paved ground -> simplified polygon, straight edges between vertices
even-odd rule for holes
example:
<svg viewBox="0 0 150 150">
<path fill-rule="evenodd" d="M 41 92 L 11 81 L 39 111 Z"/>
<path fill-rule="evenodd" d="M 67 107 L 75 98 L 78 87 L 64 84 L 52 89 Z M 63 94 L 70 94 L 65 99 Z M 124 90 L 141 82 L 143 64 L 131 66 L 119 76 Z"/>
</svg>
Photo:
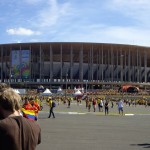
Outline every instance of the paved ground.
<svg viewBox="0 0 150 150">
<path fill-rule="evenodd" d="M 97 113 L 91 112 L 89 114 L 85 108 L 85 104 L 78 106 L 74 103 L 72 103 L 71 108 L 67 108 L 67 106 L 61 105 L 56 107 L 55 112 L 56 110 L 56 119 L 51 118 L 49 119 L 47 118 L 48 114 L 48 108 L 49 107 L 45 106 L 43 111 L 39 115 L 39 123 L 41 127 L 42 131 L 42 142 L 37 148 L 37 150 L 96 150 L 142 150 L 146 148 L 150 149 L 150 107 L 146 108 L 143 106 L 131 107 L 125 106 L 124 110 L 126 114 L 137 114 L 133 116 L 119 116 L 117 110 L 116 105 L 114 109 L 110 109 L 110 115 L 106 117 L 102 111 L 102 113 L 96 112 Z M 74 112 L 72 114 L 67 112 Z"/>
</svg>

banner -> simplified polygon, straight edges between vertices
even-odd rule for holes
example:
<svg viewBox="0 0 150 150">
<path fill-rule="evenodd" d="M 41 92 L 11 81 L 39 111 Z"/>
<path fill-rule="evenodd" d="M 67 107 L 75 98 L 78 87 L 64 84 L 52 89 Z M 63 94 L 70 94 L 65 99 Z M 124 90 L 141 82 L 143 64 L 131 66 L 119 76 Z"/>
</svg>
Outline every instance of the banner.
<svg viewBox="0 0 150 150">
<path fill-rule="evenodd" d="M 11 64 L 12 62 L 11 69 L 11 75 L 12 77 L 17 79 L 18 78 L 26 79 L 29 78 L 30 74 L 30 50 L 12 50 L 12 59 Z"/>
<path fill-rule="evenodd" d="M 20 58 L 19 54 L 20 56 L 19 50 L 13 50 L 12 53 L 12 58 L 11 65 L 12 63 L 11 70 L 11 76 L 14 78 L 19 78 L 20 76 Z"/>
<path fill-rule="evenodd" d="M 20 66 L 22 78 L 29 78 L 30 74 L 30 63 L 29 65 L 30 61 L 30 51 L 28 50 L 21 50 L 21 66 Z"/>
</svg>

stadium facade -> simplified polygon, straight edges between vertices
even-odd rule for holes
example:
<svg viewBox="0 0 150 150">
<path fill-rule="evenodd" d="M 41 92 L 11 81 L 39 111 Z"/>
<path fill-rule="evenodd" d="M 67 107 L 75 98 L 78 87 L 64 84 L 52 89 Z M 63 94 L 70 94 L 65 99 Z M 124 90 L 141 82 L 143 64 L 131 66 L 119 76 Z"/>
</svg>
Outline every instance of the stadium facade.
<svg viewBox="0 0 150 150">
<path fill-rule="evenodd" d="M 150 47 L 146 47 L 131 45 L 112 44 L 96 43 L 81 43 L 53 42 L 47 42 L 45 43 L 27 43 L 5 44 L 0 44 L 0 78 L 1 82 L 7 82 L 14 86 L 35 86 L 42 85 L 51 87 L 56 86 L 60 86 L 72 88 L 76 85 L 93 85 L 97 86 L 106 83 L 111 83 L 116 84 L 125 82 L 130 83 L 146 83 L 150 81 Z"/>
</svg>

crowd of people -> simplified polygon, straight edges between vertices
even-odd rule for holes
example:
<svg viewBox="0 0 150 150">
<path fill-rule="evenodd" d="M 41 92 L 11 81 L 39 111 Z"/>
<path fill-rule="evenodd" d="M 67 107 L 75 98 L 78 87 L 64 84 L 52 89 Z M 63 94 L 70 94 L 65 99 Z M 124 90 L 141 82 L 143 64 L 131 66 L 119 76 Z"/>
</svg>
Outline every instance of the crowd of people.
<svg viewBox="0 0 150 150">
<path fill-rule="evenodd" d="M 145 105 L 145 107 L 150 106 L 144 95 L 141 100 L 138 96 L 137 99 L 131 99 L 128 97 L 124 98 L 124 93 L 119 93 L 115 90 L 102 90 L 91 93 L 89 92 L 84 95 L 80 96 L 67 96 L 72 90 L 67 91 L 66 96 L 62 95 L 42 96 L 41 97 L 39 93 L 33 92 L 31 95 L 30 92 L 25 95 L 21 95 L 17 94 L 14 90 L 5 83 L 1 83 L 0 86 L 0 141 L 1 149 L 21 150 L 34 150 L 37 145 L 41 143 L 41 130 L 38 124 L 38 117 L 39 111 L 43 110 L 44 104 L 48 105 L 49 109 L 49 115 L 46 117 L 51 118 L 51 117 L 55 118 L 54 108 L 56 105 L 65 105 L 69 108 L 71 108 L 71 103 L 76 102 L 78 107 L 81 103 L 85 103 L 86 108 L 88 112 L 104 112 L 105 115 L 109 115 L 110 108 L 113 108 L 115 104 L 118 109 L 118 114 L 124 115 L 124 105 L 132 106 L 141 105 Z M 14 130 L 13 132 L 12 127 Z"/>
<path fill-rule="evenodd" d="M 109 114 L 109 110 L 115 106 L 113 105 L 117 105 L 119 114 L 123 115 L 123 106 L 124 104 L 130 106 L 143 105 L 148 106 L 148 102 L 144 97 L 144 96 L 140 98 L 138 96 L 137 98 L 135 97 L 139 95 L 124 95 L 127 93 L 120 93 L 116 90 L 111 89 L 109 90 L 103 90 L 105 89 L 91 93 L 89 92 L 87 93 L 83 96 L 72 96 L 60 95 L 44 96 L 40 96 L 40 94 L 38 93 L 33 93 L 35 94 L 30 97 L 29 96 L 27 101 L 27 97 L 22 96 L 22 100 L 24 103 L 22 106 L 22 110 L 24 117 L 26 117 L 30 119 L 34 119 L 29 115 L 27 115 L 25 110 L 31 110 L 35 111 L 35 120 L 37 120 L 38 116 L 38 112 L 43 109 L 43 103 L 46 103 L 49 107 L 49 114 L 48 118 L 52 117 L 55 118 L 55 115 L 53 109 L 56 106 L 53 106 L 54 101 L 58 105 L 62 104 L 67 105 L 67 108 L 70 108 L 73 101 L 76 101 L 78 106 L 79 105 L 85 102 L 86 107 L 88 112 L 94 111 L 104 112 L 106 116 L 107 115 Z M 67 93 L 67 95 L 74 91 L 68 90 Z M 131 98 L 127 96 L 131 96 L 135 98 L 133 99 L 129 99 Z"/>
<path fill-rule="evenodd" d="M 72 104 L 73 103 L 77 103 L 77 106 L 81 106 L 79 105 L 85 103 L 85 105 L 88 113 L 89 112 L 102 112 L 106 115 L 109 115 L 110 109 L 114 108 L 114 106 L 117 106 L 118 112 L 118 114 L 122 115 L 124 114 L 124 110 L 123 109 L 124 105 L 129 106 L 129 107 L 132 106 L 137 107 L 135 106 L 140 105 L 139 101 L 142 101 L 138 99 L 131 100 L 133 99 L 126 99 L 122 97 L 117 98 L 109 97 L 107 96 L 109 95 L 103 96 L 105 95 L 86 95 L 84 98 L 80 96 L 81 97 L 65 96 L 55 96 L 42 96 L 34 95 L 26 100 L 27 97 L 22 98 L 23 102 L 22 108 L 23 116 L 27 118 L 32 120 L 31 115 L 27 115 L 26 111 L 24 114 L 25 109 L 26 110 L 35 111 L 35 120 L 39 119 L 38 118 L 38 112 L 42 110 L 45 105 L 43 107 L 43 103 L 49 106 L 49 115 L 46 117 L 51 118 L 51 117 L 55 118 L 56 117 L 54 113 L 54 108 L 56 105 L 57 103 L 58 107 L 60 105 L 64 105 L 67 107 L 65 108 L 70 108 Z M 147 108 L 148 104 L 146 100 L 142 100 L 145 101 L 143 103 Z M 79 108 L 80 109 L 82 107 L 79 107 Z"/>
</svg>

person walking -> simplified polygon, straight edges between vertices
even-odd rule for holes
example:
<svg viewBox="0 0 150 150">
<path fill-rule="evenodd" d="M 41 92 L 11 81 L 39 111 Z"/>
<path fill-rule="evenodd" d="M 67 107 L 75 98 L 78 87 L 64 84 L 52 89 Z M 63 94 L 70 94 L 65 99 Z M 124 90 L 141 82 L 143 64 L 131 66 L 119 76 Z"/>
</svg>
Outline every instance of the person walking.
<svg viewBox="0 0 150 150">
<path fill-rule="evenodd" d="M 0 87 L 0 149 L 3 150 L 35 150 L 37 145 L 41 143 L 41 129 L 39 125 L 36 121 L 32 121 L 28 119 L 21 116 L 20 106 L 20 102 L 21 98 L 19 94 L 14 91 L 10 86 L 9 88 L 6 84 L 2 84 L 1 82 Z"/>
<path fill-rule="evenodd" d="M 111 102 L 111 108 L 115 107 L 114 106 L 114 104 L 112 100 Z"/>
<path fill-rule="evenodd" d="M 71 102 L 71 97 L 69 97 L 67 98 L 68 104 L 68 108 L 70 108 Z"/>
<path fill-rule="evenodd" d="M 52 113 L 53 117 L 54 119 L 55 117 L 55 115 L 53 110 L 56 105 L 56 103 L 51 99 L 53 98 L 49 98 L 49 100 L 48 104 L 50 108 L 50 109 L 48 118 L 50 118 Z"/>
</svg>

